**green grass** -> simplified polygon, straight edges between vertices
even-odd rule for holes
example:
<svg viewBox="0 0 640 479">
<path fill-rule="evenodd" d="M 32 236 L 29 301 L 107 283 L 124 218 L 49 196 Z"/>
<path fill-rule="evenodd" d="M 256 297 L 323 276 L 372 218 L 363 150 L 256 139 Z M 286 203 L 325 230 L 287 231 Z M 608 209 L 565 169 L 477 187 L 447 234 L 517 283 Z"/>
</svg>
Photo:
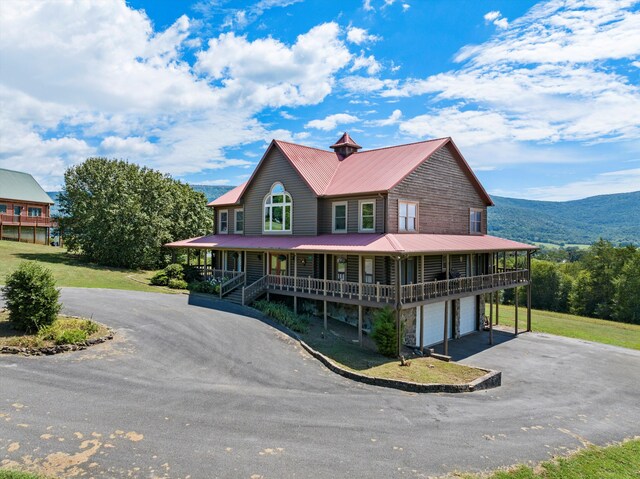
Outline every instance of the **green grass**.
<svg viewBox="0 0 640 479">
<path fill-rule="evenodd" d="M 606 447 L 590 447 L 568 457 L 564 457 L 542 463 L 534 469 L 526 466 L 519 466 L 509 471 L 502 471 L 496 472 L 489 476 L 484 475 L 471 475 L 465 474 L 456 476 L 467 479 L 481 478 L 490 479 L 637 479 L 640 475 L 640 439 L 634 439 L 623 443 Z"/>
<path fill-rule="evenodd" d="M 0 469 L 0 479 L 54 479 L 44 475 L 28 472 L 26 472 L 8 469 Z"/>
<path fill-rule="evenodd" d="M 640 325 L 630 324 L 585 317 L 575 315 L 538 310 L 532 310 L 532 330 L 534 331 L 609 344 L 633 349 L 640 350 Z M 499 308 L 499 324 L 513 327 L 515 307 L 501 304 Z M 519 307 L 519 330 L 526 330 L 526 308 Z M 486 309 L 488 316 L 489 312 L 488 305 Z"/>
<path fill-rule="evenodd" d="M 400 361 L 383 356 L 374 350 L 369 338 L 365 338 L 365 347 L 361 347 L 346 335 L 354 328 L 348 326 L 344 328 L 336 322 L 332 322 L 329 331 L 325 332 L 321 321 L 315 318 L 310 321 L 309 331 L 301 336 L 305 342 L 315 349 L 347 369 L 367 376 L 401 380 L 427 384 L 435 383 L 442 384 L 460 384 L 469 382 L 485 374 L 484 371 L 452 362 L 445 362 L 429 357 L 423 358 L 417 357 L 411 359 L 411 366 L 400 366 Z"/>
<path fill-rule="evenodd" d="M 58 286 L 117 289 L 127 290 L 157 292 L 172 292 L 168 288 L 152 286 L 147 283 L 154 271 L 136 271 L 114 268 L 104 267 L 84 262 L 77 257 L 66 252 L 67 249 L 43 245 L 23 243 L 3 240 L 0 244 L 0 284 L 4 284 L 6 275 L 16 269 L 19 263 L 26 260 L 36 261 L 51 270 Z"/>
</svg>

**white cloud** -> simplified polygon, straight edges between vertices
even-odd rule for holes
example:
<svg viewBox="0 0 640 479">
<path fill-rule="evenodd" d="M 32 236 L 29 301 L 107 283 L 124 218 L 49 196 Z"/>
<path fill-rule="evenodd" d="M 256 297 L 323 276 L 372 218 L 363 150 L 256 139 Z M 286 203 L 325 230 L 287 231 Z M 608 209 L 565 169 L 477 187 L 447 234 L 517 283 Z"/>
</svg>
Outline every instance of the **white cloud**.
<svg viewBox="0 0 640 479">
<path fill-rule="evenodd" d="M 373 34 L 369 34 L 367 30 L 357 27 L 349 26 L 347 33 L 347 39 L 348 41 L 357 45 L 361 45 L 365 43 L 372 43 L 380 40 L 382 38 Z"/>
<path fill-rule="evenodd" d="M 135 137 L 123 138 L 112 136 L 108 136 L 102 140 L 100 145 L 101 149 L 106 155 L 123 158 L 147 156 L 158 152 L 158 146 L 141 137 Z"/>
<path fill-rule="evenodd" d="M 619 193 L 632 192 L 640 190 L 640 168 L 635 169 L 628 169 L 603 173 L 589 179 L 571 182 L 560 186 L 549 186 L 533 188 L 529 188 L 526 190 L 528 198 L 534 199 L 556 201 L 566 201 L 599 195 Z"/>
<path fill-rule="evenodd" d="M 411 6 L 411 5 L 407 3 L 403 3 L 402 6 L 403 12 L 404 12 L 408 11 Z"/>
<path fill-rule="evenodd" d="M 487 23 L 492 23 L 496 26 L 501 29 L 506 29 L 509 24 L 507 18 L 503 17 L 500 11 L 491 11 L 484 15 L 484 18 Z"/>
<path fill-rule="evenodd" d="M 225 186 L 230 184 L 232 180 L 228 179 L 219 179 L 215 180 L 198 180 L 191 183 L 191 184 L 195 185 L 214 186 Z"/>
<path fill-rule="evenodd" d="M 327 131 L 335 130 L 338 125 L 345 124 L 354 123 L 359 121 L 358 117 L 348 114 L 340 113 L 342 114 L 336 114 L 330 115 L 322 119 L 318 119 L 310 121 L 306 124 L 305 123 L 305 128 L 312 128 Z"/>
<path fill-rule="evenodd" d="M 372 126 L 388 126 L 393 125 L 399 123 L 402 114 L 401 110 L 397 109 L 392 112 L 392 113 L 388 118 L 379 120 L 373 120 L 366 123 Z"/>
<path fill-rule="evenodd" d="M 244 36 L 237 36 L 233 33 L 223 34 L 208 42 L 208 49 L 198 53 L 196 68 L 207 76 L 210 80 L 216 81 L 223 87 L 218 91 L 224 100 L 234 104 L 256 109 L 268 106 L 272 107 L 315 104 L 323 100 L 332 90 L 335 73 L 347 65 L 351 60 L 352 56 L 339 37 L 339 26 L 335 23 L 325 23 L 315 27 L 305 34 L 298 36 L 295 43 L 290 47 L 273 38 L 258 39 L 251 42 Z"/>
<path fill-rule="evenodd" d="M 484 17 L 485 21 L 490 22 L 492 22 L 501 17 L 501 15 L 500 11 L 491 11 L 484 15 Z"/>
<path fill-rule="evenodd" d="M 341 86 L 349 92 L 354 93 L 369 93 L 378 92 L 386 88 L 391 90 L 397 87 L 399 81 L 389 79 L 383 80 L 376 78 L 356 76 L 343 77 L 340 83 Z"/>
<path fill-rule="evenodd" d="M 365 56 L 364 52 L 361 52 L 359 56 L 354 58 L 352 67 L 350 69 L 351 72 L 356 71 L 361 69 L 365 69 L 369 75 L 374 75 L 381 70 L 381 65 L 377 61 L 373 55 Z"/>
<path fill-rule="evenodd" d="M 280 114 L 281 117 L 287 120 L 296 120 L 299 118 L 285 111 L 281 111 Z"/>
<path fill-rule="evenodd" d="M 363 0 L 363 10 L 368 11 L 374 11 L 374 9 L 371 4 L 371 0 Z"/>
</svg>

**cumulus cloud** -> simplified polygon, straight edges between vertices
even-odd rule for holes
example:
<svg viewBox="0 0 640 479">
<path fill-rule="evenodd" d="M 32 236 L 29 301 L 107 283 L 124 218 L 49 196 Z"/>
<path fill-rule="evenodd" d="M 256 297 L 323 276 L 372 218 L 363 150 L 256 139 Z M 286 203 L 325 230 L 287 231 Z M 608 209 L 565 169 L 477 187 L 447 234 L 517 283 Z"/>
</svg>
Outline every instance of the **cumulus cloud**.
<svg viewBox="0 0 640 479">
<path fill-rule="evenodd" d="M 381 70 L 381 66 L 379 62 L 375 59 L 374 55 L 366 56 L 362 51 L 359 56 L 354 58 L 352 68 L 351 66 L 350 71 L 356 71 L 361 69 L 365 69 L 369 75 L 374 75 Z"/>
<path fill-rule="evenodd" d="M 499 28 L 504 29 L 508 27 L 508 19 L 503 17 L 500 11 L 491 11 L 484 15 L 485 22 L 492 23 Z"/>
<path fill-rule="evenodd" d="M 358 117 L 348 114 L 341 113 L 327 116 L 323 119 L 318 119 L 310 121 L 306 124 L 305 123 L 305 128 L 309 128 L 318 129 L 325 131 L 329 131 L 337 129 L 337 125 L 354 123 L 359 121 Z"/>
<path fill-rule="evenodd" d="M 369 43 L 376 42 L 382 38 L 373 34 L 369 34 L 367 30 L 361 28 L 350 26 L 347 31 L 347 39 L 348 41 L 357 45 L 361 45 L 365 43 Z"/>
<path fill-rule="evenodd" d="M 388 118 L 379 120 L 374 120 L 367 122 L 368 125 L 375 126 L 388 126 L 393 125 L 399 123 L 402 116 L 402 113 L 400 109 L 395 109 L 392 113 Z"/>
</svg>

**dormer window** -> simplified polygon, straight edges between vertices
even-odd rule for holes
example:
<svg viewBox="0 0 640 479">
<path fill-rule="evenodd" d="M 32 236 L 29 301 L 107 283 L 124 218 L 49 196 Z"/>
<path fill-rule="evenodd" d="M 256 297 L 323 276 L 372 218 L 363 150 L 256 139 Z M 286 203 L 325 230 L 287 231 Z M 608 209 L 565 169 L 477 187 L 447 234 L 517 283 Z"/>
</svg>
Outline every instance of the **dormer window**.
<svg viewBox="0 0 640 479">
<path fill-rule="evenodd" d="M 286 192 L 282 183 L 276 181 L 273 185 L 269 193 L 264 199 L 263 232 L 268 233 L 291 233 L 292 229 L 292 198 L 290 194 Z"/>
<path fill-rule="evenodd" d="M 470 208 L 470 234 L 482 234 L 482 210 L 480 209 Z"/>
</svg>

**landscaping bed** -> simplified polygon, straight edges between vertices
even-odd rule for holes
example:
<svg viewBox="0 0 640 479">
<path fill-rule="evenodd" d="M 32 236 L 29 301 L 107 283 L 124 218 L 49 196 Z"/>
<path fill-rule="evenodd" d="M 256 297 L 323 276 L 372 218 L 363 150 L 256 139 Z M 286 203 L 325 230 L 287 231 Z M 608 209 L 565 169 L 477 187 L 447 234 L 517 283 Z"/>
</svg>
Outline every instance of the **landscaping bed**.
<svg viewBox="0 0 640 479">
<path fill-rule="evenodd" d="M 107 327 L 89 319 L 60 315 L 51 325 L 31 334 L 24 333 L 16 330 L 9 320 L 7 311 L 0 310 L 0 353 L 11 354 L 36 355 L 49 355 L 69 351 L 85 349 L 91 345 L 101 343 L 113 338 L 113 332 Z"/>
</svg>

